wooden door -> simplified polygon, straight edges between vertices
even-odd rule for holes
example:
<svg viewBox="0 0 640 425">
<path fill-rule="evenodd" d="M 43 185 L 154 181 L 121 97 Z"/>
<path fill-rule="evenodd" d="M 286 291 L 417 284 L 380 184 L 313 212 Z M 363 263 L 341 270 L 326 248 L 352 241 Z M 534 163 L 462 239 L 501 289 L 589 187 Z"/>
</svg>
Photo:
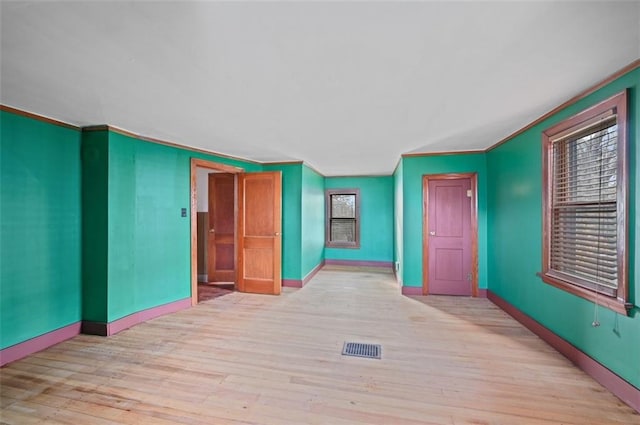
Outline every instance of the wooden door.
<svg viewBox="0 0 640 425">
<path fill-rule="evenodd" d="M 208 249 L 207 270 L 209 282 L 236 282 L 235 268 L 235 175 L 228 173 L 209 173 L 208 184 L 208 202 L 209 220 L 207 237 Z"/>
<path fill-rule="evenodd" d="M 261 173 L 238 174 L 238 274 L 237 289 L 242 292 L 246 292 L 279 295 L 281 290 L 281 172 L 259 172 Z"/>
<path fill-rule="evenodd" d="M 425 189 L 425 197 L 427 204 L 425 210 L 427 214 L 425 221 L 426 258 L 422 265 L 426 268 L 426 292 L 430 294 L 463 295 L 472 296 L 472 225 L 471 221 L 472 201 L 471 178 L 431 178 L 426 180 Z"/>
</svg>

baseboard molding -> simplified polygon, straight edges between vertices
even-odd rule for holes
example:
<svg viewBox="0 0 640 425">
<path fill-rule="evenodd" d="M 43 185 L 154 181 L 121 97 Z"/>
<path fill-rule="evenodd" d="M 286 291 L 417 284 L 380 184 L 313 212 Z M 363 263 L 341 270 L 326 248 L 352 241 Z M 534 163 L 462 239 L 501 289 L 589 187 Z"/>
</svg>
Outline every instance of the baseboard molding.
<svg viewBox="0 0 640 425">
<path fill-rule="evenodd" d="M 357 266 L 366 267 L 376 267 L 393 268 L 393 262 L 389 261 L 371 261 L 349 260 L 325 259 L 324 264 L 327 265 Z"/>
<path fill-rule="evenodd" d="M 80 333 L 81 327 L 81 323 L 77 322 L 72 324 L 44 334 L 6 348 L 0 351 L 0 367 L 12 362 L 28 356 L 37 352 L 74 337 Z"/>
<path fill-rule="evenodd" d="M 414 296 L 423 295 L 422 291 L 423 287 L 414 287 L 402 286 L 402 295 L 410 296 Z M 478 298 L 487 298 L 488 294 L 488 293 L 487 289 L 478 289 Z"/>
<path fill-rule="evenodd" d="M 406 296 L 418 296 L 423 295 L 422 291 L 422 287 L 404 286 L 402 286 L 401 293 Z"/>
<path fill-rule="evenodd" d="M 487 298 L 555 349 L 566 357 L 586 373 L 631 407 L 640 413 L 640 390 L 626 381 L 603 365 L 595 360 L 579 349 L 503 299 L 499 296 L 488 290 Z"/>
<path fill-rule="evenodd" d="M 301 288 L 309 282 L 320 270 L 325 264 L 324 260 L 317 265 L 302 279 L 282 279 L 282 286 L 284 287 Z"/>
<path fill-rule="evenodd" d="M 302 288 L 303 286 L 303 281 L 300 279 L 282 279 L 282 286 L 284 287 L 297 288 Z"/>
<path fill-rule="evenodd" d="M 173 313 L 191 307 L 191 297 L 151 308 L 134 313 L 109 323 L 99 322 L 83 321 L 81 332 L 87 334 L 105 336 L 111 336 L 136 325 L 160 316 Z"/>
<path fill-rule="evenodd" d="M 306 275 L 302 281 L 302 286 L 306 285 L 322 268 L 325 264 L 325 260 L 324 260 L 320 263 Z"/>
</svg>

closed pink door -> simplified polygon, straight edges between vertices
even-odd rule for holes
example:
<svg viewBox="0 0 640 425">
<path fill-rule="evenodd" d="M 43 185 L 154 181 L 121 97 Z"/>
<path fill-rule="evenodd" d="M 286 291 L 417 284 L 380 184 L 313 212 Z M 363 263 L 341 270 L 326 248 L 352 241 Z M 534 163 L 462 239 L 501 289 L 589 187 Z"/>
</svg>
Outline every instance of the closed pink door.
<svg viewBox="0 0 640 425">
<path fill-rule="evenodd" d="M 462 295 L 470 296 L 472 292 L 471 202 L 472 198 L 470 177 L 455 179 L 428 179 L 427 205 L 426 236 L 428 245 L 427 254 L 427 286 L 429 294 Z"/>
</svg>

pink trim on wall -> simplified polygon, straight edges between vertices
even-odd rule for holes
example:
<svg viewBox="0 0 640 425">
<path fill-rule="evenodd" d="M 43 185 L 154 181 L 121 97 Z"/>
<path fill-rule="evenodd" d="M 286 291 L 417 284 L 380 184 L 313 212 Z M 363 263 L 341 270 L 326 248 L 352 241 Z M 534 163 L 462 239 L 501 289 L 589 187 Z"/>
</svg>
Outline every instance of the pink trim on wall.
<svg viewBox="0 0 640 425">
<path fill-rule="evenodd" d="M 322 261 L 322 262 L 318 264 L 315 268 L 308 273 L 303 280 L 302 283 L 303 286 L 307 284 L 322 268 L 325 264 L 325 260 Z"/>
<path fill-rule="evenodd" d="M 563 355 L 588 374 L 594 379 L 635 410 L 640 412 L 640 390 L 565 340 L 491 291 L 488 291 L 487 297 L 491 301 Z"/>
<path fill-rule="evenodd" d="M 300 280 L 292 279 L 282 279 L 282 286 L 285 287 L 301 288 L 309 282 L 318 272 L 324 265 L 325 263 L 324 260 L 320 263 L 312 270 L 306 275 L 304 279 Z"/>
<path fill-rule="evenodd" d="M 381 261 L 370 261 L 348 260 L 344 260 L 326 259 L 324 263 L 326 265 L 333 265 L 356 266 L 361 266 L 378 267 L 393 268 L 393 262 Z"/>
<path fill-rule="evenodd" d="M 402 295 L 409 296 L 418 296 L 423 295 L 422 292 L 422 287 L 402 286 L 402 290 L 401 291 Z"/>
<path fill-rule="evenodd" d="M 172 313 L 191 307 L 191 297 L 151 308 L 134 313 L 109 323 L 93 322 L 83 322 L 82 327 L 82 332 L 84 333 L 105 336 L 111 336 L 136 325 L 160 316 Z"/>
<path fill-rule="evenodd" d="M 302 288 L 303 286 L 303 281 L 298 279 L 282 279 L 282 286 L 285 287 L 298 288 Z"/>
<path fill-rule="evenodd" d="M 402 286 L 402 295 L 409 296 L 418 296 L 423 295 L 422 291 L 422 287 L 416 287 Z M 481 288 L 479 289 L 478 290 L 478 297 L 481 298 L 487 298 L 487 293 L 488 293 L 487 289 L 483 289 Z"/>
<path fill-rule="evenodd" d="M 0 366 L 3 366 L 11 362 L 15 361 L 69 339 L 74 337 L 80 333 L 81 323 L 77 322 L 72 324 L 33 338 L 6 348 L 0 351 Z"/>
</svg>

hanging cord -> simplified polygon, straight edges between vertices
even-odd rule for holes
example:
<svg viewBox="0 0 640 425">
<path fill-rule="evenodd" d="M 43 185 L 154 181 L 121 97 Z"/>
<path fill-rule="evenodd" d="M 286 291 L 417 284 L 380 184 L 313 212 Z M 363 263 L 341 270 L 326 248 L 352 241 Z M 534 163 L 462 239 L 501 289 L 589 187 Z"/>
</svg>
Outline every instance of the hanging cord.
<svg viewBox="0 0 640 425">
<path fill-rule="evenodd" d="M 600 254 L 602 233 L 602 215 L 600 212 L 598 219 L 598 232 L 596 262 L 596 276 L 594 308 L 594 316 L 592 324 L 592 327 L 600 327 L 599 316 L 599 302 L 600 270 Z M 599 177 L 598 192 L 598 206 L 600 210 L 603 204 L 602 193 L 603 181 L 603 152 L 604 150 L 602 144 L 603 134 L 599 139 L 599 169 L 598 173 Z"/>
</svg>

